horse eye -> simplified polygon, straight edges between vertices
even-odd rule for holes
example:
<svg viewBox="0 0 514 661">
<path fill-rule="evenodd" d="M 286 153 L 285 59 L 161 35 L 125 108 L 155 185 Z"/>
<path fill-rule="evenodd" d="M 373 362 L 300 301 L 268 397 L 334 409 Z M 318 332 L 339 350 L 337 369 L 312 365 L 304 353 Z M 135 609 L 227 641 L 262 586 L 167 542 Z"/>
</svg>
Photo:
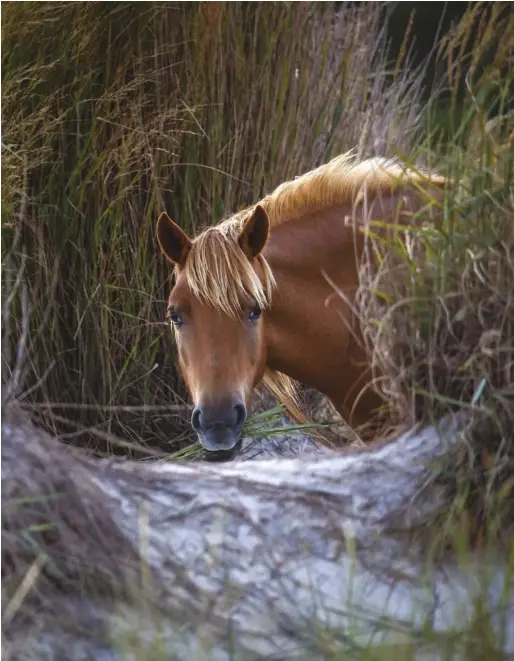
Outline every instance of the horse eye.
<svg viewBox="0 0 514 661">
<path fill-rule="evenodd" d="M 248 317 L 251 321 L 259 319 L 262 313 L 262 312 L 261 308 L 257 305 L 250 312 Z"/>
<path fill-rule="evenodd" d="M 180 327 L 184 323 L 182 318 L 181 318 L 180 314 L 172 310 L 168 311 L 167 317 L 175 327 Z"/>
</svg>

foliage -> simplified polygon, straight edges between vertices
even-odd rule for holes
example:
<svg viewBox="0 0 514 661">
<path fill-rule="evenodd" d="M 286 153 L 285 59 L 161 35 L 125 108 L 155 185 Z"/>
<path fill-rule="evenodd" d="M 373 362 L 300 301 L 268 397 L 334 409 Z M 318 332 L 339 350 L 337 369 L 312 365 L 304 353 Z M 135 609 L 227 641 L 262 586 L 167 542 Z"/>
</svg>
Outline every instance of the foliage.
<svg viewBox="0 0 514 661">
<path fill-rule="evenodd" d="M 426 162 L 431 162 L 450 182 L 443 200 L 427 199 L 427 205 L 412 221 L 407 232 L 393 230 L 380 240 L 370 227 L 369 253 L 361 270 L 360 306 L 365 339 L 377 376 L 375 387 L 383 395 L 390 413 L 398 424 L 411 425 L 418 421 L 435 422 L 450 411 L 462 409 L 469 411 L 468 450 L 458 474 L 446 475 L 458 496 L 458 516 L 468 518 L 468 533 L 478 538 L 485 529 L 495 535 L 506 531 L 514 512 L 514 225 L 514 94 L 514 14 L 499 3 L 478 9 L 474 4 L 440 45 L 439 56 L 447 65 L 450 90 L 465 78 L 467 91 L 463 100 L 454 96 L 449 108 L 456 111 L 442 143 L 435 141 L 436 127 L 431 130 L 428 110 L 428 138 L 419 150 Z M 469 60 L 460 57 L 472 34 L 474 41 Z M 424 223 L 430 205 L 436 222 Z M 442 528 L 454 532 L 455 521 L 453 517 Z"/>
</svg>

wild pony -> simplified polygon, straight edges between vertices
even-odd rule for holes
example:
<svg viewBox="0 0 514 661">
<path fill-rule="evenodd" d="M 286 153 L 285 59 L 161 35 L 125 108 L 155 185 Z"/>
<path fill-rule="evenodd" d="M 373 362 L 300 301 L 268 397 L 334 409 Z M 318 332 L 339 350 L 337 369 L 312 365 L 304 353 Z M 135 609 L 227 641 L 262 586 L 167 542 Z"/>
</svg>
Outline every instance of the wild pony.
<svg viewBox="0 0 514 661">
<path fill-rule="evenodd" d="M 170 294 L 167 315 L 174 329 L 181 372 L 193 399 L 192 425 L 203 447 L 226 459 L 238 452 L 253 390 L 262 380 L 295 419 L 300 416 L 294 384 L 296 380 L 325 393 L 348 424 L 355 426 L 369 421 L 382 401 L 371 386 L 372 377 L 369 360 L 362 345 L 352 308 L 359 281 L 359 262 L 366 235 L 361 230 L 369 219 L 400 223 L 423 206 L 427 185 L 443 186 L 444 178 L 402 168 L 398 162 L 381 158 L 359 161 L 349 152 L 301 176 L 284 183 L 258 203 L 205 230 L 192 240 L 163 212 L 157 221 L 157 239 L 162 251 L 175 267 L 175 284 Z"/>
</svg>

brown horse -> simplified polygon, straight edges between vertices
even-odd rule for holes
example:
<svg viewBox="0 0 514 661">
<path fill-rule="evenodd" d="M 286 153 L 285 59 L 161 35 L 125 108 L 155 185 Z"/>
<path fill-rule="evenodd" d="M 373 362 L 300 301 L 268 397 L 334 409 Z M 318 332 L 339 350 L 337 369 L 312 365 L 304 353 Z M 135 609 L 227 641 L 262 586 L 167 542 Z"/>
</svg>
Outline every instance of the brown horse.
<svg viewBox="0 0 514 661">
<path fill-rule="evenodd" d="M 253 390 L 262 380 L 293 416 L 299 418 L 294 382 L 299 381 L 326 394 L 343 418 L 354 426 L 369 421 L 381 400 L 371 387 L 371 367 L 359 336 L 352 303 L 359 283 L 358 266 L 365 239 L 363 232 L 354 231 L 371 218 L 400 223 L 423 206 L 423 190 L 430 184 L 440 187 L 446 182 L 442 177 L 405 169 L 394 161 L 378 158 L 358 162 L 351 154 L 343 154 L 322 166 L 282 185 L 254 206 L 206 230 L 192 240 L 163 212 L 157 222 L 157 236 L 162 252 L 175 266 L 176 281 L 169 298 L 168 315 L 174 330 L 182 374 L 193 398 L 192 425 L 203 447 L 228 457 L 237 452 Z"/>
</svg>

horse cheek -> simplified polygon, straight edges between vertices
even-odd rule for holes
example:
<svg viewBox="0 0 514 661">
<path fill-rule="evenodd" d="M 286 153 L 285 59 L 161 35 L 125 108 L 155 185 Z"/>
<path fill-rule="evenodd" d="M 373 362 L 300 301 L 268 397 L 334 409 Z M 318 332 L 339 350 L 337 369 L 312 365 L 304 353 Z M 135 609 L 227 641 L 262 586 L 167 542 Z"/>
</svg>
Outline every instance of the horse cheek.
<svg viewBox="0 0 514 661">
<path fill-rule="evenodd" d="M 254 374 L 252 386 L 252 390 L 256 388 L 262 380 L 266 367 L 267 356 L 263 323 L 260 323 L 255 330 L 254 337 L 252 338 L 253 346 L 253 352 Z"/>
</svg>

